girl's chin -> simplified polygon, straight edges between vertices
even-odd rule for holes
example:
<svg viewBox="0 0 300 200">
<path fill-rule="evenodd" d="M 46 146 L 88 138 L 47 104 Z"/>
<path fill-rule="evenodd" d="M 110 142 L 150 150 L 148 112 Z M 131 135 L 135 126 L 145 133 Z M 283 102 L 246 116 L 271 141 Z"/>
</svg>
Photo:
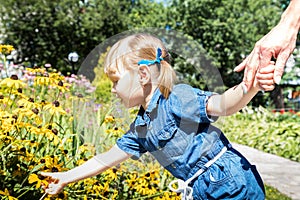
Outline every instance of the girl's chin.
<svg viewBox="0 0 300 200">
<path fill-rule="evenodd" d="M 131 108 L 136 107 L 141 105 L 134 104 L 131 102 L 127 100 L 126 101 L 120 98 L 118 99 L 120 99 L 120 103 L 125 107 L 127 108 Z"/>
<path fill-rule="evenodd" d="M 129 102 L 123 101 L 125 100 L 120 99 L 121 104 L 123 105 L 127 108 L 131 108 L 133 106 L 130 106 Z"/>
</svg>

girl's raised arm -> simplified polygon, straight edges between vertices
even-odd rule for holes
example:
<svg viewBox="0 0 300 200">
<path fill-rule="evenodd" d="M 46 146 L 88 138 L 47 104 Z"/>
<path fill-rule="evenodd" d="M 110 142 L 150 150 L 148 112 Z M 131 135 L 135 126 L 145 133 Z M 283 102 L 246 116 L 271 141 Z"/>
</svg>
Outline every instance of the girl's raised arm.
<svg viewBox="0 0 300 200">
<path fill-rule="evenodd" d="M 245 93 L 246 87 L 243 82 L 238 85 L 229 89 L 222 94 L 218 95 L 214 95 L 209 98 L 207 104 L 207 114 L 213 116 L 226 116 L 231 115 L 237 112 L 247 105 L 250 101 L 256 94 L 259 90 L 259 88 L 252 87 L 252 88 L 249 92 Z"/>
<path fill-rule="evenodd" d="M 249 92 L 247 92 L 247 88 L 244 82 L 243 82 L 236 86 L 229 89 L 220 95 L 214 95 L 209 98 L 207 104 L 207 114 L 213 116 L 226 116 L 231 115 L 237 112 L 247 105 L 250 101 L 257 93 L 257 92 L 261 90 L 270 91 L 274 89 L 274 82 L 273 78 L 275 67 L 275 62 L 271 61 L 268 66 L 260 70 L 256 73 L 256 77 L 253 85 Z"/>
</svg>

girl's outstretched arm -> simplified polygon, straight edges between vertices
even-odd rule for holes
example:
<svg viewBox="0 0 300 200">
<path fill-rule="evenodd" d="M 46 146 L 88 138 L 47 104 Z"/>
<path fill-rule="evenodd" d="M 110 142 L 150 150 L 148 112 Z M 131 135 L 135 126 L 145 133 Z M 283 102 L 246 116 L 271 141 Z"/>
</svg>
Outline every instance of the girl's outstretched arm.
<svg viewBox="0 0 300 200">
<path fill-rule="evenodd" d="M 116 144 L 108 151 L 104 153 L 95 156 L 83 164 L 68 171 L 64 172 L 51 173 L 49 172 L 41 172 L 41 175 L 46 176 L 51 178 L 51 182 L 49 183 L 48 187 L 44 188 L 46 193 L 53 195 L 59 193 L 67 184 L 81 180 L 87 178 L 94 176 L 114 166 L 131 157 L 131 155 L 126 153 L 120 149 Z"/>
</svg>

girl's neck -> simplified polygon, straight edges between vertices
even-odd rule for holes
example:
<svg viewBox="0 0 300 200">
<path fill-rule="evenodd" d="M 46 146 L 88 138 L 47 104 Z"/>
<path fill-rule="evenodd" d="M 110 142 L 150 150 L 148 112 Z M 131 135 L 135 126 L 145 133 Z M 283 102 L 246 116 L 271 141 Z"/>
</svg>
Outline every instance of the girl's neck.
<svg viewBox="0 0 300 200">
<path fill-rule="evenodd" d="M 145 99 L 143 105 L 142 103 L 142 107 L 144 108 L 145 111 L 148 107 L 148 106 L 150 103 L 154 93 L 157 88 L 157 85 L 147 84 L 144 89 L 144 93 Z"/>
</svg>

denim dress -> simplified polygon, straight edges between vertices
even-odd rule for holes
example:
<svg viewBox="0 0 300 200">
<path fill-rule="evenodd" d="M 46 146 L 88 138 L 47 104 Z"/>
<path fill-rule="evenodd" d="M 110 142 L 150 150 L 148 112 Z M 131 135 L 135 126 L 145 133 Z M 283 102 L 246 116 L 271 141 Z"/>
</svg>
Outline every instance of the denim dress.
<svg viewBox="0 0 300 200">
<path fill-rule="evenodd" d="M 233 149 L 221 130 L 210 124 L 217 119 L 207 115 L 206 110 L 207 99 L 214 93 L 197 89 L 185 84 L 175 85 L 167 100 L 165 99 L 158 88 L 154 93 L 149 105 L 146 110 L 141 107 L 134 122 L 130 125 L 130 129 L 123 136 L 117 140 L 117 144 L 120 149 L 132 155 L 132 158 L 137 159 L 146 152 L 151 153 L 163 167 L 169 171 L 175 177 L 182 180 L 186 180 L 193 176 L 200 168 L 205 171 L 189 184 L 193 189 L 193 199 L 251 199 L 260 200 L 264 199 L 264 187 L 261 179 L 255 167 L 248 162 L 240 153 Z M 224 147 L 225 145 L 228 150 L 217 161 L 207 168 L 204 166 L 207 162 L 215 157 Z"/>
</svg>

